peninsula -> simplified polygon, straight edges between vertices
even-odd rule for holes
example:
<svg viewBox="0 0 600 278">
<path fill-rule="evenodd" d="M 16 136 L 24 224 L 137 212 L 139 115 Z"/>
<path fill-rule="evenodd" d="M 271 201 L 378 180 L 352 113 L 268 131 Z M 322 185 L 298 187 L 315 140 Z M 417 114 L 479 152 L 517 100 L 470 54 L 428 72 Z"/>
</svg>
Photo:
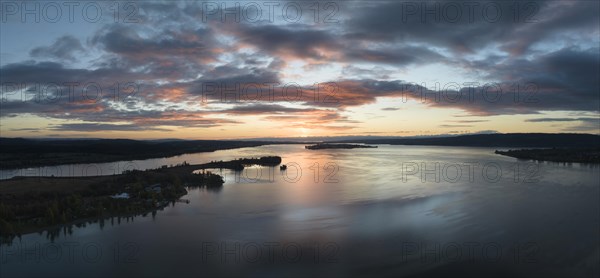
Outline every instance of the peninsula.
<svg viewBox="0 0 600 278">
<path fill-rule="evenodd" d="M 356 144 L 350 144 L 330 143 L 320 143 L 318 144 L 305 146 L 305 149 L 313 150 L 328 149 L 345 149 L 364 148 L 377 148 L 377 146 L 370 145 Z"/>
<path fill-rule="evenodd" d="M 243 170 L 246 165 L 258 165 L 275 167 L 281 163 L 281 156 L 267 156 L 258 158 L 246 158 L 229 161 L 215 161 L 203 164 L 191 165 L 186 162 L 170 167 L 166 166 L 143 171 L 131 170 L 118 175 L 83 177 L 17 177 L 0 181 L 0 233 L 5 241 L 19 235 L 68 225 L 88 220 L 93 221 L 113 217 L 126 217 L 153 212 L 177 201 L 188 192 L 185 188 L 200 187 L 218 191 L 224 183 L 222 176 L 207 171 L 207 169 L 220 169 Z"/>
</svg>

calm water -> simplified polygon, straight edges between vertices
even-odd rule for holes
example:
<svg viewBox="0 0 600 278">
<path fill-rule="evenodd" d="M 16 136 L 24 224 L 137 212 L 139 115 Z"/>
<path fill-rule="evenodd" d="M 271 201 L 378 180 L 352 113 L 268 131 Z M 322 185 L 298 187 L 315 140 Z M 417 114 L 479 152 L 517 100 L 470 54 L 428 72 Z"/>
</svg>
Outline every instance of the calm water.
<svg viewBox="0 0 600 278">
<path fill-rule="evenodd" d="M 129 162 L 51 167 L 40 170 L 3 171 L 3 177 L 53 171 L 56 176 L 111 174 L 126 168 L 146 169 L 186 161 L 193 164 L 244 157 L 279 155 L 288 166 L 287 171 L 266 167 L 251 167 L 240 173 L 221 171 L 226 181 L 221 191 L 190 189 L 185 197 L 190 203 L 177 203 L 155 214 L 127 219 L 114 219 L 77 228 L 51 241 L 45 233 L 26 235 L 9 246 L 1 246 L 0 276 L 9 276 L 227 276 L 243 274 L 249 276 L 332 276 L 369 276 L 374 273 L 392 276 L 403 275 L 446 275 L 462 269 L 462 274 L 485 274 L 524 276 L 598 276 L 600 252 L 600 168 L 591 165 L 526 162 L 494 154 L 491 148 L 403 146 L 381 146 L 375 149 L 331 150 L 309 151 L 298 145 L 274 145 Z"/>
</svg>

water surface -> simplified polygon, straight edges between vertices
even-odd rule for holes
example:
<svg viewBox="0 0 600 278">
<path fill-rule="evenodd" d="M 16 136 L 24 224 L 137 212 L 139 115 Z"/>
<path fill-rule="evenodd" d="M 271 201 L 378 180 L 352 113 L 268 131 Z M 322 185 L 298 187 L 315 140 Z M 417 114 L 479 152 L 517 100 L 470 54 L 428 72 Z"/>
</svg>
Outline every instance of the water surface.
<svg viewBox="0 0 600 278">
<path fill-rule="evenodd" d="M 41 276 L 226 276 L 242 274 L 253 276 L 275 275 L 300 276 L 368 276 L 374 272 L 388 276 L 450 273 L 459 269 L 465 274 L 501 274 L 521 276 L 598 276 L 600 219 L 600 169 L 594 165 L 528 162 L 494 154 L 491 148 L 412 146 L 380 146 L 376 149 L 305 150 L 302 145 L 272 145 L 130 162 L 139 170 L 187 161 L 192 164 L 239 158 L 279 155 L 288 166 L 286 171 L 268 167 L 250 167 L 242 172 L 220 171 L 226 182 L 221 190 L 190 189 L 185 197 L 190 203 L 177 203 L 155 213 L 128 219 L 114 219 L 73 229 L 51 241 L 45 233 L 25 235 L 10 246 L 2 246 L 0 275 Z M 117 162 L 93 165 L 105 175 L 129 162 Z M 91 165 L 74 165 L 75 173 Z"/>
</svg>

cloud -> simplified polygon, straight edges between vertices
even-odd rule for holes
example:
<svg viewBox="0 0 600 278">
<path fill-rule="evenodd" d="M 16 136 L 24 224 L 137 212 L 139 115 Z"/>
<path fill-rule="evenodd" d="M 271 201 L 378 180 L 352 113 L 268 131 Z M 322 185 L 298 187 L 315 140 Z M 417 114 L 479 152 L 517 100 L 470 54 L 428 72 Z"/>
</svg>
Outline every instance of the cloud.
<svg viewBox="0 0 600 278">
<path fill-rule="evenodd" d="M 30 55 L 34 57 L 41 57 L 52 58 L 60 60 L 76 61 L 75 53 L 79 52 L 82 53 L 86 51 L 81 44 L 79 40 L 74 37 L 69 35 L 65 35 L 57 39 L 52 45 L 48 46 L 43 46 L 34 48 L 30 51 Z"/>
<path fill-rule="evenodd" d="M 220 112 L 229 114 L 240 115 L 244 115 L 248 114 L 252 115 L 269 114 L 276 114 L 299 113 L 310 113 L 315 112 L 320 110 L 312 108 L 298 108 L 286 107 L 282 105 L 272 104 L 252 104 L 250 105 L 239 105 L 233 108 L 218 111 Z"/>
<path fill-rule="evenodd" d="M 564 131 L 587 132 L 600 133 L 600 117 L 592 118 L 594 117 L 578 117 L 576 118 L 541 118 L 527 119 L 526 122 L 537 122 L 535 123 L 544 122 L 549 122 L 564 123 L 577 122 L 580 124 L 573 126 L 565 127 Z"/>
<path fill-rule="evenodd" d="M 122 68 L 101 68 L 91 69 L 67 68 L 63 63 L 43 61 L 45 62 L 25 61 L 23 62 L 10 64 L 0 67 L 0 72 L 3 84 L 11 83 L 30 84 L 55 84 L 62 85 L 65 83 L 79 83 L 79 85 L 90 83 L 101 83 L 114 84 L 114 82 L 120 82 L 124 83 L 139 80 L 144 80 L 153 77 L 131 72 Z"/>
<path fill-rule="evenodd" d="M 592 1 L 529 1 L 525 3 L 518 3 L 510 1 L 487 1 L 467 2 L 445 1 L 410 2 L 404 1 L 384 1 L 377 5 L 364 4 L 360 7 L 353 9 L 357 12 L 348 18 L 349 31 L 345 36 L 357 40 L 373 40 L 387 42 L 391 41 L 430 44 L 461 54 L 477 52 L 488 47 L 497 45 L 513 54 L 522 54 L 534 44 L 548 39 L 554 36 L 560 31 L 580 30 L 584 29 L 597 30 L 598 22 L 597 12 L 599 3 Z"/>
<path fill-rule="evenodd" d="M 472 125 L 468 125 L 452 124 L 441 124 L 443 125 L 438 125 L 438 127 L 445 128 L 449 128 L 466 127 L 472 127 Z"/>
<path fill-rule="evenodd" d="M 9 130 L 14 131 L 25 131 L 33 133 L 38 133 L 42 131 L 41 129 L 37 128 L 12 128 Z"/>
<path fill-rule="evenodd" d="M 161 30 L 154 34 L 142 36 L 142 31 L 129 26 L 117 25 L 110 25 L 97 32 L 90 40 L 92 44 L 105 50 L 108 54 L 106 59 L 122 68 L 134 68 L 141 73 L 148 74 L 156 78 L 173 80 L 195 78 L 209 68 L 208 64 L 217 61 L 220 54 L 225 51 L 224 46 L 214 39 L 214 34 L 211 29 L 206 28 L 190 29 L 182 28 L 178 30 Z"/>
<path fill-rule="evenodd" d="M 158 125 L 170 125 L 211 126 L 240 123 L 236 121 L 231 122 L 210 120 L 201 117 L 217 113 L 235 115 L 261 114 L 267 116 L 285 113 L 305 117 L 310 113 L 321 116 L 329 123 L 340 123 L 352 120 L 338 115 L 347 108 L 375 103 L 378 98 L 391 97 L 421 102 L 432 108 L 458 108 L 472 115 L 531 114 L 555 110 L 584 111 L 598 112 L 598 100 L 596 90 L 600 85 L 594 75 L 598 73 L 599 55 L 592 49 L 565 48 L 554 52 L 535 56 L 527 60 L 519 59 L 499 66 L 489 71 L 500 80 L 499 87 L 481 85 L 470 88 L 460 88 L 444 91 L 434 91 L 421 86 L 399 80 L 356 79 L 336 80 L 331 84 L 336 90 L 315 102 L 311 88 L 298 87 L 300 99 L 295 97 L 295 91 L 286 95 L 285 84 L 279 83 L 279 75 L 270 69 L 238 67 L 227 64 L 207 70 L 202 77 L 186 82 L 174 82 L 161 85 L 153 83 L 155 76 L 128 71 L 120 68 L 70 69 L 56 62 L 28 62 L 6 65 L 0 69 L 0 73 L 6 81 L 33 84 L 77 82 L 81 84 L 93 82 L 109 88 L 113 83 L 137 79 L 141 85 L 137 99 L 114 101 L 108 97 L 97 99 L 78 99 L 74 101 L 64 98 L 56 103 L 50 102 L 42 103 L 28 102 L 18 103 L 10 102 L 4 103 L 1 116 L 5 117 L 26 113 L 58 118 L 72 118 L 88 121 L 118 121 L 125 118 L 133 122 Z M 192 110 L 184 107 L 189 104 L 223 103 L 228 93 L 233 93 L 233 108 Z M 536 85 L 534 91 L 522 90 L 516 102 L 513 82 Z M 517 66 L 525 67 L 517 77 L 511 69 Z M 324 124 L 311 118 L 309 125 Z M 268 120 L 284 119 L 275 117 L 264 117 Z M 271 94 L 264 98 L 267 90 L 274 90 Z M 261 103 L 251 103 L 256 96 Z M 177 113 L 186 114 L 184 119 L 178 117 Z M 297 104 L 294 108 L 282 104 Z M 248 84 L 252 84 L 249 90 L 244 91 Z M 245 101 L 241 96 L 246 96 L 249 101 Z M 389 107 L 381 110 L 391 111 Z"/>
<path fill-rule="evenodd" d="M 465 111 L 466 116 L 480 116 L 526 114 L 544 114 L 548 111 L 578 111 L 598 113 L 600 102 L 598 98 L 600 53 L 597 35 L 600 31 L 597 1 L 537 1 L 519 2 L 520 14 L 515 13 L 516 2 L 498 1 L 469 2 L 439 1 L 413 2 L 377 1 L 340 3 L 340 24 L 315 23 L 308 21 L 292 23 L 281 20 L 237 23 L 214 20 L 203 22 L 201 4 L 190 2 L 146 2 L 138 4 L 140 22 L 136 24 L 101 24 L 86 40 L 85 49 L 79 39 L 85 34 L 69 34 L 52 41 L 38 44 L 28 53 L 37 60 L 5 64 L 0 69 L 3 84 L 18 84 L 17 88 L 3 86 L 0 117 L 31 115 L 61 120 L 76 120 L 84 123 L 57 125 L 53 129 L 102 130 L 163 130 L 165 126 L 202 128 L 243 124 L 247 115 L 282 126 L 344 130 L 358 127 L 363 123 L 354 119 L 350 108 L 375 103 L 382 98 L 392 98 L 421 103 L 429 109 L 449 108 Z M 442 64 L 459 72 L 475 73 L 472 79 L 488 82 L 439 92 L 401 79 L 414 68 Z M 330 69 L 342 69 L 326 77 L 316 76 L 329 86 L 317 96 L 309 85 L 288 88 L 281 80 Z M 548 118 L 533 118 L 527 122 L 582 122 L 576 128 L 592 130 L 597 122 L 591 118 Z M 115 84 L 137 84 L 136 97 L 112 99 L 110 93 Z M 103 87 L 103 97 L 96 99 L 82 98 L 82 88 L 90 83 Z M 439 127 L 467 127 L 472 123 L 492 121 L 487 119 L 454 120 Z M 94 59 L 88 66 L 71 66 L 83 52 L 93 53 Z M 24 100 L 23 95 L 31 96 L 43 92 L 42 101 Z M 75 95 L 68 95 L 68 83 L 77 83 Z M 489 19 L 496 7 L 502 11 L 497 21 Z M 293 61 L 299 61 L 304 72 L 296 74 Z M 398 111 L 396 107 L 383 107 L 380 111 Z M 453 11 L 462 14 L 457 20 L 452 20 Z"/>
<path fill-rule="evenodd" d="M 532 119 L 528 119 L 524 121 L 529 122 L 571 122 L 575 121 L 592 122 L 596 122 L 600 121 L 600 118 L 536 118 Z"/>
<path fill-rule="evenodd" d="M 180 56 L 201 58 L 210 57 L 214 54 L 214 43 L 210 29 L 185 30 L 173 31 L 165 30 L 159 33 L 149 37 L 142 37 L 135 29 L 118 25 L 112 25 L 98 32 L 91 40 L 94 43 L 102 45 L 107 51 L 134 59 L 153 58 L 159 58 L 175 56 Z"/>
<path fill-rule="evenodd" d="M 534 114 L 543 111 L 561 110 L 598 112 L 600 105 L 597 92 L 600 87 L 600 80 L 596 77 L 600 75 L 600 54 L 597 48 L 587 49 L 581 49 L 569 47 L 545 54 L 536 55 L 529 59 L 522 59 L 514 60 L 498 65 L 489 65 L 489 78 L 493 77 L 497 81 L 466 86 L 462 84 L 458 84 L 445 90 L 431 90 L 420 85 L 399 80 L 344 80 L 336 82 L 339 87 L 337 95 L 341 107 L 362 105 L 372 103 L 379 97 L 393 97 L 416 100 L 425 103 L 431 107 L 459 108 L 475 115 L 522 114 Z"/>
<path fill-rule="evenodd" d="M 325 30 L 315 30 L 306 25 L 295 25 L 290 27 L 286 27 L 274 25 L 258 25 L 236 24 L 230 26 L 224 30 L 228 31 L 236 37 L 241 46 L 253 46 L 261 51 L 277 55 L 280 57 L 295 59 L 320 59 L 331 58 L 328 52 L 341 48 L 339 42 L 335 40 L 334 35 Z"/>
<path fill-rule="evenodd" d="M 95 123 L 66 123 L 50 127 L 50 130 L 69 131 L 83 131 L 90 132 L 113 131 L 141 131 L 139 130 L 148 131 L 171 131 L 170 129 L 166 129 L 153 127 L 143 127 L 131 124 L 117 124 Z"/>
<path fill-rule="evenodd" d="M 488 122 L 488 120 L 454 120 L 456 121 L 452 121 L 450 122 L 463 123 L 475 123 L 484 122 Z"/>
<path fill-rule="evenodd" d="M 369 63 L 376 63 L 387 64 L 397 66 L 404 66 L 414 64 L 418 64 L 431 63 L 432 61 L 441 62 L 446 60 L 447 58 L 440 54 L 425 47 L 407 46 L 403 46 L 401 47 L 375 48 L 352 48 L 344 52 L 343 56 L 345 60 Z"/>
</svg>

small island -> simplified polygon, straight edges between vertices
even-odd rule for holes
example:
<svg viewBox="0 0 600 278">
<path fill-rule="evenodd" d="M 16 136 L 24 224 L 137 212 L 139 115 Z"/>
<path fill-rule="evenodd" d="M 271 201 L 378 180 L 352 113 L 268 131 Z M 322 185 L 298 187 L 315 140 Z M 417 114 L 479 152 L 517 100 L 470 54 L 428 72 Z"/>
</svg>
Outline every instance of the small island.
<svg viewBox="0 0 600 278">
<path fill-rule="evenodd" d="M 243 170 L 245 166 L 251 165 L 270 166 L 272 167 L 281 164 L 282 160 L 280 156 L 264 156 L 266 157 L 254 158 L 241 158 L 236 160 L 228 161 L 212 161 L 209 163 L 198 165 L 199 169 L 227 169 L 239 171 Z"/>
<path fill-rule="evenodd" d="M 569 148 L 552 148 L 550 149 L 525 149 L 502 151 L 496 150 L 495 153 L 498 154 L 526 160 L 548 161 L 557 162 L 580 163 L 600 163 L 600 148 L 587 148 L 583 149 Z"/>
<path fill-rule="evenodd" d="M 221 161 L 195 165 L 191 165 L 186 162 L 172 166 L 165 165 L 156 169 L 144 170 L 130 170 L 117 175 L 82 177 L 17 177 L 0 181 L 0 233 L 2 241 L 9 241 L 16 236 L 37 231 L 58 230 L 68 225 L 99 221 L 114 217 L 130 217 L 156 211 L 176 202 L 190 202 L 179 199 L 187 193 L 186 188 L 198 187 L 218 191 L 223 185 L 224 179 L 220 176 L 205 169 L 220 169 L 243 170 L 245 165 L 278 166 L 281 162 L 281 157 L 275 156 L 248 158 L 227 161 Z"/>
<path fill-rule="evenodd" d="M 370 145 L 356 144 L 326 143 L 320 143 L 318 144 L 305 146 L 305 149 L 313 150 L 328 149 L 345 149 L 364 148 L 377 148 L 377 146 Z"/>
</svg>

